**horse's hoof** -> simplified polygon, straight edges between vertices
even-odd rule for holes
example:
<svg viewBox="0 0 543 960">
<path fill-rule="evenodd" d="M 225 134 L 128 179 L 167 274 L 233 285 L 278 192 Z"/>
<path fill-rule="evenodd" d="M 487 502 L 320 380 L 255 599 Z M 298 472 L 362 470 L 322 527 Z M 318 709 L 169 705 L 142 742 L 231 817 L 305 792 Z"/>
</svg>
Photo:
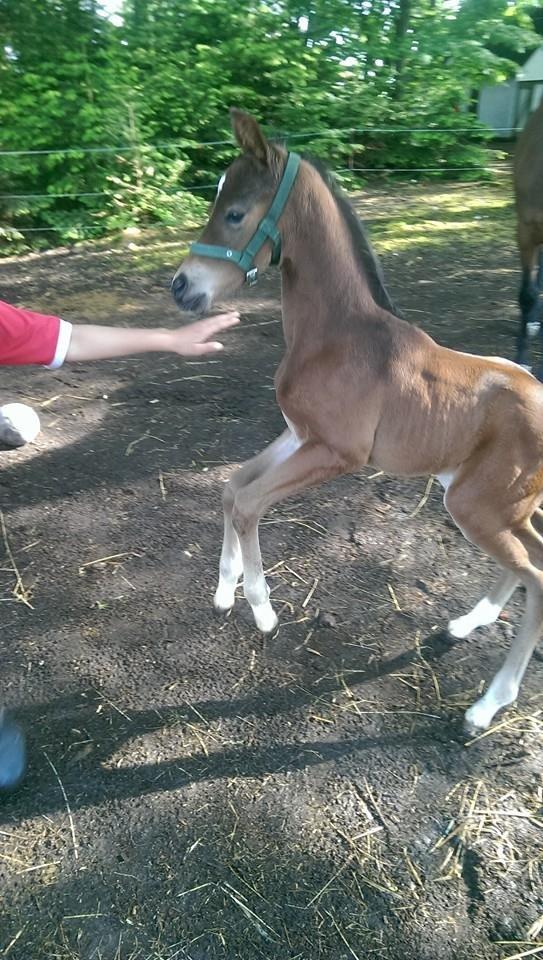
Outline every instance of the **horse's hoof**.
<svg viewBox="0 0 543 960">
<path fill-rule="evenodd" d="M 5 716 L 0 718 L 0 791 L 4 792 L 14 789 L 20 782 L 24 775 L 26 767 L 26 747 L 24 734 L 18 724 Z"/>
<path fill-rule="evenodd" d="M 471 723 L 464 718 L 462 725 L 462 733 L 465 741 L 470 741 L 475 739 L 484 731 L 480 728 Z"/>
<path fill-rule="evenodd" d="M 481 700 L 472 705 L 466 712 L 463 719 L 463 731 L 467 739 L 470 740 L 477 738 L 485 732 L 489 727 L 492 721 L 495 710 L 491 710 L 488 704 L 486 704 Z"/>
<path fill-rule="evenodd" d="M 277 632 L 279 621 L 269 601 L 262 604 L 253 606 L 252 609 L 255 620 L 256 626 L 260 633 L 267 637 L 273 636 Z"/>
<path fill-rule="evenodd" d="M 235 590 L 232 590 L 223 586 L 219 586 L 215 593 L 213 601 L 213 607 L 215 614 L 219 617 L 227 617 L 231 612 L 235 602 Z"/>
<path fill-rule="evenodd" d="M 447 627 L 447 632 L 449 637 L 456 640 L 465 639 L 472 631 L 473 627 L 470 625 L 468 616 L 465 615 L 449 621 Z"/>
<path fill-rule="evenodd" d="M 233 605 L 229 607 L 219 607 L 214 603 L 212 608 L 214 616 L 218 619 L 227 619 L 231 614 L 233 609 Z"/>
</svg>

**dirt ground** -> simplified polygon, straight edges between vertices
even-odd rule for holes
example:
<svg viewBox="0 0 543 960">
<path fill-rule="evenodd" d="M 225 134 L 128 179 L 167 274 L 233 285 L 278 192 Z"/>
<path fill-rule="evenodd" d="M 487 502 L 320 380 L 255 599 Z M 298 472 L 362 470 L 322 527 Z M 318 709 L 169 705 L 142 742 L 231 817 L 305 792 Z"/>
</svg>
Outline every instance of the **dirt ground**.
<svg viewBox="0 0 543 960">
<path fill-rule="evenodd" d="M 211 607 L 222 534 L 220 488 L 234 465 L 256 452 L 282 429 L 271 382 L 282 351 L 277 273 L 273 273 L 239 302 L 244 318 L 221 357 L 190 363 L 163 356 L 67 367 L 54 373 L 38 369 L 2 371 L 0 398 L 31 402 L 41 414 L 43 433 L 32 447 L 0 454 L 0 499 L 9 544 L 22 581 L 17 602 L 13 564 L 0 541 L 1 695 L 28 729 L 28 778 L 16 793 L 0 800 L 0 956 L 16 960 L 462 960 L 490 960 L 543 955 L 541 812 L 543 808 L 542 660 L 533 659 L 517 707 L 502 714 L 492 735 L 466 745 L 461 714 L 496 669 L 518 621 L 520 595 L 497 624 L 454 644 L 443 631 L 449 615 L 464 613 L 483 591 L 493 571 L 448 521 L 437 484 L 422 504 L 427 479 L 404 481 L 372 473 L 344 478 L 278 506 L 261 525 L 262 548 L 282 626 L 274 640 L 257 635 L 243 599 L 226 622 L 214 618 Z M 469 351 L 512 356 L 516 322 L 517 263 L 508 186 L 473 185 L 373 188 L 357 201 L 382 256 L 391 289 L 405 315 L 444 343 Z M 29 256 L 0 264 L 0 297 L 77 320 L 145 325 L 177 322 L 167 287 L 183 246 L 164 238 Z"/>
</svg>

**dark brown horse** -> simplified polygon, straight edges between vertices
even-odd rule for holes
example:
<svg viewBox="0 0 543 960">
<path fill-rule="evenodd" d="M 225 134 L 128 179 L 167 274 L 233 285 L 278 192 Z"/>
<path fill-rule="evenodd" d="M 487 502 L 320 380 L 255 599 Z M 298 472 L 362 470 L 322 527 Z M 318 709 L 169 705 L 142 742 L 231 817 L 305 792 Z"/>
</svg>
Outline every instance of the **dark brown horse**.
<svg viewBox="0 0 543 960">
<path fill-rule="evenodd" d="M 543 101 L 529 118 L 517 144 L 514 162 L 514 182 L 517 218 L 517 233 L 522 271 L 522 277 L 519 299 L 521 318 L 517 349 L 517 362 L 528 366 L 529 359 L 528 338 L 540 330 L 539 303 L 539 293 L 543 286 Z"/>
<path fill-rule="evenodd" d="M 174 276 L 173 293 L 180 307 L 206 311 L 215 298 L 233 294 L 246 281 L 252 284 L 273 257 L 280 257 L 285 354 L 276 375 L 276 396 L 288 427 L 276 441 L 234 473 L 224 492 L 224 536 L 215 606 L 223 612 L 232 608 L 240 575 L 259 630 L 272 632 L 277 624 L 263 570 L 258 534 L 259 519 L 273 504 L 314 484 L 369 466 L 400 476 L 437 475 L 445 489 L 445 505 L 464 535 L 497 562 L 501 575 L 471 612 L 449 622 L 449 632 L 459 638 L 496 619 L 519 582 L 526 588 L 526 610 L 508 656 L 484 695 L 465 714 L 470 731 L 486 730 L 498 710 L 516 699 L 521 679 L 543 628 L 543 548 L 541 502 L 543 498 L 543 385 L 513 362 L 464 354 L 439 346 L 427 334 L 397 317 L 362 226 L 348 201 L 313 164 L 266 140 L 254 118 L 233 110 L 233 127 L 242 152 L 225 174 L 205 232 Z"/>
</svg>

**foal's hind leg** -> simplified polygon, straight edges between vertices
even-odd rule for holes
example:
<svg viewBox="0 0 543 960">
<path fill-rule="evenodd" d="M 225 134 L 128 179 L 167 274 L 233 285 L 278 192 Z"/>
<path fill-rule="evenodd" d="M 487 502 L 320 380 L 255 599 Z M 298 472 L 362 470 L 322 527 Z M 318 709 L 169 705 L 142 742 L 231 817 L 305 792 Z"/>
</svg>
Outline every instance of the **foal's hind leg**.
<svg viewBox="0 0 543 960">
<path fill-rule="evenodd" d="M 298 448 L 299 442 L 293 433 L 288 429 L 259 454 L 241 466 L 225 486 L 223 494 L 224 534 L 220 562 L 219 582 L 214 599 L 214 605 L 217 612 L 224 613 L 230 610 L 234 604 L 236 587 L 239 579 L 243 572 L 243 565 L 239 539 L 232 522 L 232 511 L 237 492 L 244 486 L 257 478 L 266 470 L 275 464 L 281 463 Z"/>
<path fill-rule="evenodd" d="M 471 707 L 467 710 L 465 717 L 466 730 L 471 733 L 487 729 L 499 709 L 514 702 L 517 698 L 524 673 L 543 629 L 543 575 L 540 570 L 524 571 L 522 578 L 526 587 L 526 606 L 517 635 L 514 639 L 504 663 L 492 680 L 484 695 Z"/>
<path fill-rule="evenodd" d="M 469 613 L 450 621 L 448 625 L 448 632 L 457 639 L 462 639 L 468 636 L 471 632 L 479 627 L 489 625 L 495 622 L 520 582 L 516 573 L 507 570 L 503 570 L 498 580 L 485 596 L 481 599 Z M 536 507 L 531 517 L 530 521 L 535 533 L 541 537 L 543 533 L 543 511 Z M 543 536 L 540 541 L 543 547 Z"/>
<path fill-rule="evenodd" d="M 517 697 L 521 681 L 533 651 L 543 629 L 543 541 L 528 519 L 533 509 L 527 510 L 528 516 L 508 527 L 507 518 L 509 510 L 483 500 L 481 488 L 466 480 L 449 490 L 446 499 L 446 506 L 466 537 L 480 547 L 520 581 L 526 587 L 526 605 L 519 629 L 504 663 L 493 679 L 484 695 L 466 712 L 465 723 L 469 733 L 487 729 L 498 710 L 514 701 Z M 499 584 L 505 590 L 505 577 Z"/>
<path fill-rule="evenodd" d="M 449 622 L 448 631 L 451 636 L 460 639 L 467 637 L 471 632 L 479 627 L 494 623 L 519 583 L 516 573 L 505 570 L 501 574 L 498 580 L 488 592 L 475 606 L 470 612 Z"/>
</svg>

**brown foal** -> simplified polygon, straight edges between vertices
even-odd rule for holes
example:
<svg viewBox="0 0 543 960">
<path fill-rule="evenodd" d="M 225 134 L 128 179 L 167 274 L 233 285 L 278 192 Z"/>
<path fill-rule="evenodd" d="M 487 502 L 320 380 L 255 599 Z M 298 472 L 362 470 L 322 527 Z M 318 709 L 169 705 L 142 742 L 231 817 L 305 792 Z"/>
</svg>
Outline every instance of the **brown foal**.
<svg viewBox="0 0 543 960">
<path fill-rule="evenodd" d="M 426 333 L 398 318 L 383 283 L 379 266 L 352 206 L 311 162 L 302 160 L 279 221 L 281 244 L 282 312 L 286 351 L 276 375 L 276 396 L 288 427 L 278 439 L 237 471 L 224 490 L 224 537 L 215 607 L 223 612 L 232 608 L 240 575 L 259 630 L 272 632 L 277 624 L 263 570 L 258 535 L 258 521 L 273 504 L 308 487 L 369 465 L 399 476 L 437 475 L 445 489 L 445 505 L 465 537 L 496 561 L 501 571 L 496 583 L 470 613 L 448 623 L 451 635 L 463 638 L 477 627 L 494 622 L 519 582 L 526 588 L 526 610 L 509 654 L 484 695 L 465 714 L 469 731 L 487 729 L 498 709 L 516 700 L 521 680 L 543 626 L 543 514 L 537 509 L 543 497 L 543 387 L 528 373 L 510 361 L 468 355 L 438 346 Z M 288 161 L 285 149 L 266 140 L 253 117 L 232 110 L 233 128 L 242 153 L 223 176 L 212 212 L 201 239 L 207 255 L 189 254 L 175 275 L 172 292 L 181 307 L 206 311 L 216 297 L 233 294 L 244 283 L 241 268 L 212 251 L 240 252 L 247 245 L 270 208 Z M 270 263 L 272 242 L 265 242 L 253 259 L 258 270 Z"/>
<path fill-rule="evenodd" d="M 539 306 L 539 294 L 543 286 L 543 101 L 529 118 L 516 146 L 514 161 L 514 182 L 517 218 L 517 235 L 522 271 L 522 279 L 519 294 L 519 303 L 521 310 L 521 323 L 517 347 L 517 361 L 525 366 L 528 362 L 528 337 L 540 331 Z"/>
</svg>

